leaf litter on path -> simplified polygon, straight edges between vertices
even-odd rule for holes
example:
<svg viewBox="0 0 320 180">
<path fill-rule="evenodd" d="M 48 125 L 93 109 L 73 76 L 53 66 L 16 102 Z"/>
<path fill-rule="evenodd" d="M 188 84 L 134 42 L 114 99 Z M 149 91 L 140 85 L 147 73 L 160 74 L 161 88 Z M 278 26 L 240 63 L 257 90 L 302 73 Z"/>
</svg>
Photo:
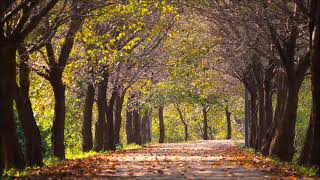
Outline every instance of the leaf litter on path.
<svg viewBox="0 0 320 180">
<path fill-rule="evenodd" d="M 128 178 L 143 179 L 233 179 L 243 178 L 258 179 L 287 179 L 291 180 L 303 177 L 292 169 L 278 165 L 268 159 L 260 157 L 248 151 L 242 149 L 236 146 L 234 141 L 221 141 L 215 140 L 213 141 L 201 141 L 182 143 L 153 145 L 139 149 L 129 150 L 99 155 L 83 159 L 75 160 L 70 160 L 53 167 L 45 167 L 35 171 L 28 176 L 20 179 L 82 179 L 92 178 L 95 179 L 103 178 L 110 179 L 126 179 Z"/>
</svg>

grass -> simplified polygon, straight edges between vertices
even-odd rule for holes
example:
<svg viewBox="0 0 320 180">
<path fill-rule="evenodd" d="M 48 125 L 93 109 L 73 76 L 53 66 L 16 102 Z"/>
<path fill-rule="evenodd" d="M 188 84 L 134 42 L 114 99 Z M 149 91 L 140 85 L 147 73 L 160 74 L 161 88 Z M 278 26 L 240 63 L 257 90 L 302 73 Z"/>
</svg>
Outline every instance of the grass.
<svg viewBox="0 0 320 180">
<path fill-rule="evenodd" d="M 135 144 L 126 144 L 122 145 L 119 145 L 117 148 L 117 150 L 121 150 L 119 151 L 124 150 L 131 150 L 138 149 L 142 148 L 142 146 Z"/>
</svg>

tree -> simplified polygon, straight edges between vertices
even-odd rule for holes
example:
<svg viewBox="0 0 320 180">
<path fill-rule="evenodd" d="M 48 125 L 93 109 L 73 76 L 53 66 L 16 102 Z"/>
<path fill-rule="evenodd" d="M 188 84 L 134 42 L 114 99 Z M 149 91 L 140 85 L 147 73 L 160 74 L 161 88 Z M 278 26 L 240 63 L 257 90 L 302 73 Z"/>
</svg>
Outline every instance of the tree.
<svg viewBox="0 0 320 180">
<path fill-rule="evenodd" d="M 0 30 L 0 41 L 2 42 L 0 46 L 0 54 L 2 58 L 0 62 L 0 74 L 1 78 L 0 93 L 0 112 L 2 124 L 0 128 L 2 141 L 2 151 L 4 162 L 4 168 L 23 168 L 24 164 L 21 149 L 16 136 L 16 125 L 13 118 L 13 99 L 16 86 L 15 87 L 16 75 L 16 54 L 19 44 L 23 44 L 25 39 L 38 25 L 43 17 L 54 7 L 58 0 L 51 0 L 47 2 L 33 1 L 34 2 L 25 1 L 6 1 L 1 5 L 0 12 L 1 17 Z M 11 27 L 13 28 L 6 28 Z"/>
<path fill-rule="evenodd" d="M 320 28 L 319 30 L 320 24 L 320 3 L 314 0 L 310 2 L 310 11 L 309 30 L 310 38 L 309 42 L 310 46 L 311 73 L 312 87 L 312 110 L 308 129 L 304 147 L 301 153 L 300 158 L 300 163 L 307 165 L 320 165 L 320 156 L 318 152 L 320 151 L 320 145 L 319 141 L 320 135 L 320 105 L 319 107 L 320 99 L 320 89 L 319 85 L 320 81 L 320 66 L 319 62 L 320 58 Z M 297 4 L 302 6 L 304 4 Z"/>
</svg>

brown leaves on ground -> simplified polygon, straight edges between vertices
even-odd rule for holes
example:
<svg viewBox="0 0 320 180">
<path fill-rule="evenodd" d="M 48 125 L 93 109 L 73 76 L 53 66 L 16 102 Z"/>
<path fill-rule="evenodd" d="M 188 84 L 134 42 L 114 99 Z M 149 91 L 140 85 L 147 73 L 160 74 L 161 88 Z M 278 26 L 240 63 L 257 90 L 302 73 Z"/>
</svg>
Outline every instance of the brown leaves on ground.
<svg viewBox="0 0 320 180">
<path fill-rule="evenodd" d="M 78 179 L 84 177 L 98 178 L 101 177 L 110 179 L 117 178 L 132 178 L 155 179 L 159 178 L 164 179 L 189 179 L 226 178 L 244 178 L 249 177 L 252 179 L 294 179 L 302 177 L 294 170 L 275 163 L 271 160 L 257 156 L 253 153 L 244 150 L 235 146 L 233 141 L 198 141 L 185 143 L 169 144 L 153 145 L 145 148 L 133 150 L 121 151 L 103 155 L 99 155 L 84 159 L 70 160 L 53 167 L 45 167 L 35 171 L 25 179 L 43 179 L 47 178 L 58 179 Z"/>
</svg>

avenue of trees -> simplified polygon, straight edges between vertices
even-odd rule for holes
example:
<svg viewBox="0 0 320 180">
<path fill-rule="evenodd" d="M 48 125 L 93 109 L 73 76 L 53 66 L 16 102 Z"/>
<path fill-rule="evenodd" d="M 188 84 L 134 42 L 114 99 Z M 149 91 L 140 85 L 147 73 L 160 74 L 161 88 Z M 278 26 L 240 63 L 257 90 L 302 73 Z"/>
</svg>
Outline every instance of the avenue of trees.
<svg viewBox="0 0 320 180">
<path fill-rule="evenodd" d="M 319 165 L 319 114 L 318 107 L 320 103 L 318 98 L 319 94 L 319 70 L 319 32 L 319 11 L 320 3 L 316 1 L 293 0 L 289 1 L 276 1 L 260 0 L 258 1 L 203 1 L 199 3 L 192 3 L 192 7 L 212 22 L 212 26 L 223 39 L 220 49 L 217 53 L 223 57 L 227 67 L 222 70 L 238 79 L 243 83 L 249 96 L 246 112 L 249 124 L 248 146 L 260 151 L 265 155 L 273 155 L 284 161 L 291 161 L 296 153 L 295 143 L 296 137 L 296 126 L 299 101 L 299 92 L 304 81 L 308 81 L 311 76 L 312 102 L 310 120 L 303 147 L 299 156 L 299 163 L 306 165 Z"/>
<path fill-rule="evenodd" d="M 276 0 L 240 1 L 226 0 L 202 1 L 136 0 L 4 0 L 0 6 L 0 172 L 11 168 L 22 169 L 28 166 L 43 166 L 45 159 L 52 157 L 62 160 L 75 153 L 95 151 L 113 151 L 125 144 L 134 143 L 140 145 L 153 142 L 158 143 L 197 140 L 245 138 L 247 147 L 253 148 L 267 156 L 274 156 L 284 161 L 291 161 L 296 159 L 299 164 L 309 166 L 320 166 L 320 3 L 316 0 L 294 0 L 288 1 Z"/>
</svg>

